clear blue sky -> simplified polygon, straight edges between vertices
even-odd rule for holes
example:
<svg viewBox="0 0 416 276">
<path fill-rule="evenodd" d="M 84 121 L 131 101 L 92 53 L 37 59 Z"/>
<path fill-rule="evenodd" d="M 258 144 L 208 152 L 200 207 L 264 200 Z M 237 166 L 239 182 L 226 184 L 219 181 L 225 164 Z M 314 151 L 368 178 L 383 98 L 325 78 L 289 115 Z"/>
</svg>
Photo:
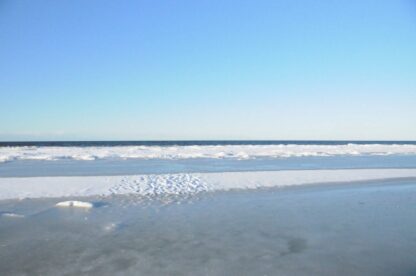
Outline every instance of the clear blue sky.
<svg viewBox="0 0 416 276">
<path fill-rule="evenodd" d="M 280 1 L 208 0 L 169 1 L 37 0 L 0 0 L 0 140 L 171 139 L 403 139 L 416 140 L 416 1 L 373 0 L 315 1 Z"/>
</svg>

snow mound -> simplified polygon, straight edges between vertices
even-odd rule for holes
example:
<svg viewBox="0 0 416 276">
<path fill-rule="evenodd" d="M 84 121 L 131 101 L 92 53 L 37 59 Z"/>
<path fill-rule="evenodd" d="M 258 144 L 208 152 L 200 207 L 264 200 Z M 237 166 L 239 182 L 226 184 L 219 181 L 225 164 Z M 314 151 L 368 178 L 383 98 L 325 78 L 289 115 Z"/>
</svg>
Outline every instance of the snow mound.
<svg viewBox="0 0 416 276">
<path fill-rule="evenodd" d="M 16 218 L 24 218 L 24 215 L 14 213 L 10 212 L 5 212 L 0 214 L 2 216 L 0 217 Z"/>
<path fill-rule="evenodd" d="M 64 201 L 56 204 L 57 207 L 69 207 L 86 208 L 92 208 L 93 206 L 93 204 L 89 202 L 77 201 Z"/>
</svg>

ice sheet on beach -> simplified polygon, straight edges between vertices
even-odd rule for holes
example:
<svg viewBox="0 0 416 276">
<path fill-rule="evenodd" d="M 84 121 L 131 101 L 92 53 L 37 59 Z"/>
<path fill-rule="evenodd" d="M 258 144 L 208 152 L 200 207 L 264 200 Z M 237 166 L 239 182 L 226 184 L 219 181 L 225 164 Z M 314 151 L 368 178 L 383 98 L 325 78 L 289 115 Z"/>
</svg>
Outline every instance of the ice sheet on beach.
<svg viewBox="0 0 416 276">
<path fill-rule="evenodd" d="M 4 162 L 18 160 L 80 160 L 89 161 L 107 159 L 178 159 L 201 158 L 242 159 L 265 158 L 281 158 L 307 156 L 339 156 L 345 155 L 349 156 L 364 155 L 383 155 L 406 154 L 416 154 L 416 144 L 356 144 L 334 145 L 308 145 L 282 144 L 280 145 L 214 145 L 192 146 L 122 146 L 78 147 L 74 146 L 68 147 L 44 147 L 40 146 L 4 147 L 0 147 L 0 162 Z"/>
<path fill-rule="evenodd" d="M 416 178 L 416 169 L 354 169 L 352 170 L 299 170 L 256 172 L 197 173 L 183 174 L 163 174 L 116 176 L 52 177 L 30 177 L 0 178 L 0 200 L 13 199 L 55 197 L 71 197 L 94 196 L 99 195 L 103 196 L 129 194 L 134 194 L 147 197 L 170 195 L 191 195 L 203 192 L 236 189 L 252 189 L 264 187 L 279 187 L 320 183 L 345 182 L 375 180 L 398 178 Z"/>
</svg>

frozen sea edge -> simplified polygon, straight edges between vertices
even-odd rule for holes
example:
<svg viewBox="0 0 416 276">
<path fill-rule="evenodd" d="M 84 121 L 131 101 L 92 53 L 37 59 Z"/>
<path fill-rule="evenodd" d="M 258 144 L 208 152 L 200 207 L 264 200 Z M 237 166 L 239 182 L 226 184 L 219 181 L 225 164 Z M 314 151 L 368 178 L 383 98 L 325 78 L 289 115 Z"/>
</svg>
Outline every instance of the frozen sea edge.
<svg viewBox="0 0 416 276">
<path fill-rule="evenodd" d="M 281 158 L 315 156 L 361 156 L 412 155 L 416 154 L 416 144 L 358 144 L 350 143 L 343 145 L 304 145 L 290 144 L 268 145 L 214 145 L 192 146 L 104 146 L 88 147 L 72 146 L 68 147 L 56 146 L 45 147 L 37 146 L 0 147 L 0 163 L 24 160 L 46 161 L 71 160 L 92 161 L 96 160 L 161 159 L 169 160 L 203 158 L 244 160 L 248 159 L 265 158 Z"/>
<path fill-rule="evenodd" d="M 133 194 L 147 197 L 171 195 L 194 195 L 202 192 L 219 191 L 224 191 L 236 189 L 253 189 L 267 187 L 281 187 L 312 184 L 380 180 L 398 178 L 416 178 L 416 169 L 342 169 L 338 170 L 295 170 L 273 171 L 241 172 L 206 173 L 153 174 L 145 175 L 107 176 L 23 177 L 12 177 L 0 178 L 0 200 L 14 199 L 35 198 L 79 197 L 120 195 Z"/>
</svg>

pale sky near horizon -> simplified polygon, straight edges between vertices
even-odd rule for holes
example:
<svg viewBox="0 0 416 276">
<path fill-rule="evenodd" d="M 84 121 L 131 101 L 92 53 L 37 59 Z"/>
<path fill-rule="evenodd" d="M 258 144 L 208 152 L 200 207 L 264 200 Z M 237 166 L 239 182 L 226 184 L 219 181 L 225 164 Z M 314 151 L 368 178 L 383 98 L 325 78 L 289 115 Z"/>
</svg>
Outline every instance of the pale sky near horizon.
<svg viewBox="0 0 416 276">
<path fill-rule="evenodd" d="M 225 0 L 177 1 L 152 1 L 54 0 L 22 1 L 0 0 L 0 140 L 158 140 L 181 139 L 265 139 L 416 140 L 416 1 L 409 0 L 295 1 L 229 1 Z"/>
</svg>

